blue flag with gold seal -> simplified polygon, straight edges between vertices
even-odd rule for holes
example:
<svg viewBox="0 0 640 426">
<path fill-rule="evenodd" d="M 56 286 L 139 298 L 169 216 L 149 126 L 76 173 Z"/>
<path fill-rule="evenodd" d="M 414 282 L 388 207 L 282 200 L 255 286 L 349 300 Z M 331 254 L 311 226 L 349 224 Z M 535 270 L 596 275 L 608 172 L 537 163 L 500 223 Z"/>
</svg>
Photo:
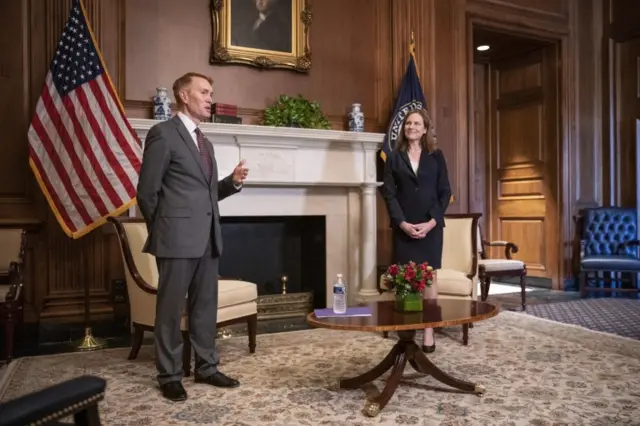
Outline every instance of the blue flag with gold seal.
<svg viewBox="0 0 640 426">
<path fill-rule="evenodd" d="M 400 131 L 402 130 L 402 123 L 407 114 L 418 109 L 427 109 L 427 105 L 418 74 L 415 60 L 414 45 L 412 41 L 410 48 L 410 56 L 406 71 L 402 79 L 395 105 L 393 110 L 380 154 L 383 161 L 385 161 L 388 154 L 393 150 Z"/>
</svg>

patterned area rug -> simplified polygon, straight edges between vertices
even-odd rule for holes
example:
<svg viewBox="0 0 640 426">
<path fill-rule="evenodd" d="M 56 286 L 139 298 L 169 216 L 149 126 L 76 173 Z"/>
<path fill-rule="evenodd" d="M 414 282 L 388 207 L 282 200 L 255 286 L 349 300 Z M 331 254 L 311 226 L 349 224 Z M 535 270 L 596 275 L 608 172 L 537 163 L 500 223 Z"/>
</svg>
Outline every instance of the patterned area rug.
<svg viewBox="0 0 640 426">
<path fill-rule="evenodd" d="M 450 328 L 437 335 L 437 350 L 430 358 L 443 369 L 463 379 L 483 384 L 488 390 L 483 398 L 453 391 L 429 377 L 416 377 L 412 369 L 385 409 L 376 418 L 368 418 L 362 412 L 366 396 L 375 393 L 375 389 L 333 391 L 331 387 L 338 377 L 357 375 L 378 363 L 393 345 L 393 338 L 385 339 L 378 333 L 341 332 L 320 329 L 259 335 L 256 355 L 249 355 L 245 336 L 220 340 L 221 370 L 239 379 L 242 386 L 230 391 L 194 384 L 192 377 L 184 380 L 190 398 L 181 404 L 164 401 L 156 387 L 152 347 L 144 346 L 137 360 L 127 361 L 127 348 L 17 359 L 8 370 L 5 384 L 0 390 L 1 402 L 83 374 L 99 375 L 108 381 L 107 396 L 100 409 L 104 424 L 111 426 L 176 425 L 217 425 L 238 426 L 261 425 L 290 426 L 322 425 L 331 426 L 358 425 L 535 425 L 539 426 L 582 425 L 637 425 L 640 417 L 640 342 L 512 312 L 502 312 L 495 318 L 477 324 L 470 332 L 469 347 L 461 346 L 461 327 Z M 373 384 L 380 390 L 384 384 L 384 377 Z"/>
<path fill-rule="evenodd" d="M 579 292 L 550 290 L 546 289 L 537 289 L 526 293 L 526 302 L 527 306 L 531 306 L 541 304 L 546 304 L 564 302 L 581 299 Z M 490 302 L 494 301 L 500 304 L 503 310 L 512 310 L 521 311 L 521 299 L 520 288 L 513 292 L 498 294 L 490 294 L 487 301 Z"/>
<path fill-rule="evenodd" d="M 640 300 L 636 299 L 608 298 L 593 298 L 549 304 L 527 306 L 526 313 L 539 317 L 563 323 L 578 325 L 593 330 L 615 334 L 621 336 L 640 340 Z"/>
</svg>

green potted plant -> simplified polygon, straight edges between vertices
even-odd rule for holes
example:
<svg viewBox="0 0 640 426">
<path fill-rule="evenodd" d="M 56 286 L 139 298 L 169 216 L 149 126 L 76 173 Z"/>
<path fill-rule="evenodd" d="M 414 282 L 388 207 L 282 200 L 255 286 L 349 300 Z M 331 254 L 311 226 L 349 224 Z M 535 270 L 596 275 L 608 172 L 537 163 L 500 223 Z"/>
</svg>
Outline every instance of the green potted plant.
<svg viewBox="0 0 640 426">
<path fill-rule="evenodd" d="M 331 129 L 330 123 L 322 111 L 320 105 L 317 101 L 310 101 L 306 99 L 301 95 L 293 97 L 282 94 L 278 97 L 275 103 L 265 109 L 263 119 L 263 124 L 268 126 L 287 127 L 293 127 L 317 129 Z"/>
</svg>

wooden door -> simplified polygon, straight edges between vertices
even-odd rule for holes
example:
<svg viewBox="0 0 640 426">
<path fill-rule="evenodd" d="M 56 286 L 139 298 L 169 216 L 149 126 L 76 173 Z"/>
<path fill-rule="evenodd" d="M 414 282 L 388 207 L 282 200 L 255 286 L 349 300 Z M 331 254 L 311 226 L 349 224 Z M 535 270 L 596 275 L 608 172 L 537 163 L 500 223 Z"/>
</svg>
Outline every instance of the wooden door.
<svg viewBox="0 0 640 426">
<path fill-rule="evenodd" d="M 560 150 L 558 94 L 559 77 L 557 51 L 554 45 L 527 53 L 493 61 L 489 66 L 488 78 L 489 118 L 486 151 L 487 214 L 490 224 L 488 235 L 492 240 L 503 240 L 515 242 L 520 249 L 516 257 L 526 263 L 529 276 L 552 278 L 553 288 L 559 288 L 561 281 L 557 275 L 559 270 L 560 219 L 559 188 Z M 500 256 L 500 251 L 494 250 L 491 256 Z"/>
<path fill-rule="evenodd" d="M 613 170 L 617 172 L 614 177 L 614 182 L 617 193 L 613 198 L 613 204 L 628 207 L 640 207 L 640 195 L 638 182 L 640 178 L 638 171 L 638 157 L 640 153 L 637 146 L 640 136 L 640 39 L 635 39 L 616 44 L 616 54 L 619 66 L 618 73 L 617 96 L 619 100 L 618 105 L 618 128 L 617 143 L 613 151 L 614 165 Z"/>
</svg>

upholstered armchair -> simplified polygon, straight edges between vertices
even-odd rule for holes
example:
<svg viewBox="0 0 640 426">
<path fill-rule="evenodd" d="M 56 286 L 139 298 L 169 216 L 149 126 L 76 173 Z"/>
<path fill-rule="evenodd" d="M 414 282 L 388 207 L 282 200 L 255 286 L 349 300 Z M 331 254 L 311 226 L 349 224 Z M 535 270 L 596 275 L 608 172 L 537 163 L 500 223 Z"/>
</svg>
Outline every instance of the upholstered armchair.
<svg viewBox="0 0 640 426">
<path fill-rule="evenodd" d="M 153 331 L 155 320 L 158 273 L 156 262 L 154 256 L 141 252 L 147 238 L 147 228 L 142 218 L 109 217 L 109 221 L 114 225 L 120 242 L 121 251 L 125 267 L 125 272 L 130 308 L 131 321 L 134 331 L 132 346 L 129 359 L 136 359 L 142 343 L 144 331 Z M 256 284 L 239 280 L 219 279 L 218 284 L 218 328 L 246 321 L 249 338 L 249 347 L 250 353 L 255 353 L 257 328 L 257 288 Z M 183 316 L 181 326 L 184 341 L 183 362 L 183 368 L 185 376 L 189 376 L 191 371 L 191 346 L 188 334 L 188 320 L 185 295 Z"/>
<path fill-rule="evenodd" d="M 478 235 L 477 230 L 480 213 L 471 213 L 467 214 L 449 214 L 445 216 L 445 221 L 442 262 L 442 268 L 437 273 L 438 299 L 447 299 L 477 300 L 478 278 L 477 272 L 478 268 Z M 469 324 L 464 324 L 463 329 L 463 344 L 468 345 Z M 383 276 L 381 276 L 379 285 L 382 289 Z M 389 336 L 385 331 L 384 336 Z"/>
<path fill-rule="evenodd" d="M 470 213 L 468 214 L 450 214 L 445 216 L 445 221 L 442 262 L 442 269 L 437 272 L 438 292 L 438 298 L 451 298 L 469 300 L 477 300 L 478 281 L 477 270 L 478 264 L 477 241 L 478 235 L 477 230 L 480 213 Z"/>
<path fill-rule="evenodd" d="M 639 292 L 636 273 L 640 273 L 640 260 L 638 253 L 637 210 L 632 208 L 612 207 L 586 208 L 582 213 L 582 229 L 580 243 L 580 286 L 581 296 L 585 297 L 588 292 L 598 291 L 609 292 Z M 617 288 L 598 286 L 598 282 L 607 283 L 618 282 L 622 283 L 631 281 L 636 284 L 634 288 Z M 629 273 L 632 277 L 631 279 L 621 277 L 625 273 Z M 593 280 L 594 285 L 590 285 Z"/>
<path fill-rule="evenodd" d="M 526 280 L 527 271 L 526 264 L 522 261 L 513 258 L 513 254 L 518 253 L 518 247 L 515 243 L 507 241 L 488 241 L 483 239 L 481 228 L 478 226 L 478 239 L 479 245 L 478 249 L 480 256 L 478 263 L 478 273 L 481 289 L 481 300 L 485 302 L 488 296 L 492 277 L 519 277 L 521 290 L 521 307 L 524 312 L 526 309 Z M 489 258 L 485 247 L 504 247 L 504 258 Z"/>
<path fill-rule="evenodd" d="M 23 310 L 24 298 L 22 274 L 25 254 L 26 236 L 26 231 L 19 228 L 6 228 L 0 230 L 0 273 L 0 323 L 4 328 L 4 343 L 3 358 L 8 363 L 12 361 L 16 327 L 23 322 Z"/>
</svg>

